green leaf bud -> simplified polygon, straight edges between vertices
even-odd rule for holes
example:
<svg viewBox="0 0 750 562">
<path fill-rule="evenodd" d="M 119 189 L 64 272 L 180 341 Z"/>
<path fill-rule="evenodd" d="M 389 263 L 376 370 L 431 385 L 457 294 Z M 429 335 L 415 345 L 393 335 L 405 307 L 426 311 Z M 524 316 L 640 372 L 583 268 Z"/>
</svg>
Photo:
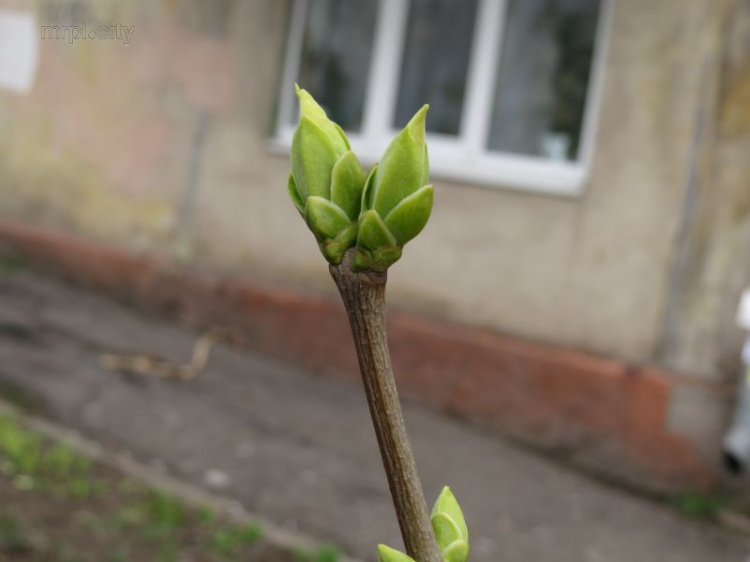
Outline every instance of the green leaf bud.
<svg viewBox="0 0 750 562">
<path fill-rule="evenodd" d="M 368 173 L 366 177 L 362 194 L 361 207 L 362 212 L 372 209 L 372 195 L 375 175 L 378 168 L 378 164 L 375 164 Z"/>
<path fill-rule="evenodd" d="M 310 94 L 297 86 L 296 90 L 301 110 L 299 123 L 292 140 L 291 169 L 287 187 L 291 199 L 313 233 L 325 258 L 332 264 L 340 263 L 346 250 L 355 244 L 365 178 L 361 165 L 350 148 L 349 142 L 341 128 L 327 117 L 325 111 L 318 105 Z"/>
<path fill-rule="evenodd" d="M 419 234 L 426 225 L 432 210 L 434 195 L 434 186 L 428 185 L 402 200 L 384 219 L 385 224 L 398 242 L 402 246 Z"/>
<path fill-rule="evenodd" d="M 358 245 L 362 248 L 367 250 L 374 251 L 382 247 L 395 247 L 397 243 L 396 239 L 375 210 L 364 211 L 360 218 L 360 225 L 358 237 Z"/>
<path fill-rule="evenodd" d="M 373 207 L 383 218 L 401 201 L 428 183 L 429 170 L 425 138 L 425 130 L 426 116 L 429 106 L 424 105 L 414 116 L 406 126 L 390 143 L 384 154 L 375 177 L 373 188 Z"/>
<path fill-rule="evenodd" d="M 428 184 L 429 167 L 425 137 L 425 123 L 428 106 L 424 105 L 406 126 L 390 143 L 379 165 L 373 167 L 364 183 L 361 206 L 363 214 L 359 217 L 361 226 L 368 220 L 368 228 L 360 230 L 353 266 L 356 271 L 368 270 L 383 271 L 401 257 L 403 246 L 419 234 L 425 226 L 431 213 L 434 197 L 434 188 Z"/>
<path fill-rule="evenodd" d="M 385 545 L 381 544 L 378 547 L 378 562 L 415 562 L 412 558 L 407 555 L 389 547 Z"/>
<path fill-rule="evenodd" d="M 442 551 L 442 555 L 445 562 L 467 562 L 469 555 L 469 545 L 467 541 L 456 541 L 444 550 Z"/>
<path fill-rule="evenodd" d="M 305 213 L 305 218 L 309 228 L 315 235 L 319 242 L 329 239 L 335 238 L 338 233 L 350 225 L 350 220 L 346 213 L 339 207 L 333 203 L 319 196 L 311 196 L 307 198 Z"/>
<path fill-rule="evenodd" d="M 288 192 L 293 202 L 300 213 L 304 214 L 305 202 L 299 193 L 293 175 L 290 173 L 288 180 Z"/>
<path fill-rule="evenodd" d="M 430 517 L 434 532 L 443 557 L 446 562 L 467 562 L 469 553 L 468 530 L 460 507 L 450 488 L 445 486 L 435 504 Z"/>
<path fill-rule="evenodd" d="M 361 193 L 363 189 L 365 178 L 361 165 L 352 151 L 346 151 L 336 163 L 332 171 L 331 190 L 331 201 L 340 207 L 349 217 L 353 221 L 357 220 L 360 213 L 361 205 Z"/>
</svg>

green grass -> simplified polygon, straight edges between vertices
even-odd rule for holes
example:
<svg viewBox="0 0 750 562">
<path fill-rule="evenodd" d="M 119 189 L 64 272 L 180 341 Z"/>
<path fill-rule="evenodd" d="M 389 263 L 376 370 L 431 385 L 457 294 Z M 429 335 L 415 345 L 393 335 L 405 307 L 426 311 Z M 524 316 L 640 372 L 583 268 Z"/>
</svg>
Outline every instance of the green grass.
<svg viewBox="0 0 750 562">
<path fill-rule="evenodd" d="M 166 532 L 174 531 L 186 524 L 186 508 L 183 501 L 160 491 L 152 491 L 147 496 L 145 503 L 146 509 L 152 523 L 160 529 Z"/>
<path fill-rule="evenodd" d="M 125 505 L 116 512 L 113 516 L 114 521 L 117 528 L 130 528 L 142 526 L 148 522 L 148 515 L 141 505 Z"/>
<path fill-rule="evenodd" d="M 25 270 L 27 267 L 20 257 L 12 256 L 0 259 L 0 272 L 12 273 Z"/>
<path fill-rule="evenodd" d="M 262 538 L 262 529 L 257 525 L 252 525 L 237 526 L 226 529 L 219 529 L 214 531 L 210 539 L 210 544 L 212 548 L 221 554 L 227 556 L 234 554 L 242 547 L 253 544 Z"/>
<path fill-rule="evenodd" d="M 112 470 L 103 471 L 67 445 L 52 442 L 47 438 L 23 427 L 16 417 L 0 414 L 0 476 L 22 493 L 34 494 L 46 504 L 61 502 L 72 527 L 81 529 L 99 545 L 112 543 L 112 548 L 101 558 L 103 562 L 124 562 L 130 559 L 130 548 L 152 549 L 148 559 L 157 562 L 179 562 L 181 546 L 196 549 L 209 560 L 243 560 L 249 547 L 263 538 L 262 528 L 256 524 L 232 525 L 223 520 L 209 507 L 192 508 L 179 498 L 162 491 L 154 490 L 128 478 L 113 476 Z M 28 551 L 33 554 L 39 546 L 32 546 L 28 539 L 33 530 L 25 531 L 18 518 L 0 506 L 0 555 Z M 75 562 L 81 560 L 82 550 L 77 551 L 72 538 L 64 533 L 51 543 L 55 562 Z M 324 546 L 316 550 L 294 552 L 297 562 L 339 562 L 339 550 L 331 546 Z"/>
<path fill-rule="evenodd" d="M 700 520 L 713 520 L 717 518 L 720 511 L 725 506 L 725 501 L 721 498 L 697 492 L 687 492 L 674 498 L 671 503 L 679 512 L 688 517 Z"/>
<path fill-rule="evenodd" d="M 37 490 L 49 491 L 61 496 L 72 496 L 83 500 L 95 493 L 102 493 L 106 491 L 106 483 L 92 480 L 90 461 L 73 451 L 70 447 L 60 444 L 51 447 L 45 446 L 41 437 L 33 432 L 22 428 L 16 419 L 10 416 L 0 416 L 0 454 L 5 459 L 2 468 L 3 472 L 10 477 L 17 488 L 23 490 Z"/>
<path fill-rule="evenodd" d="M 214 510 L 205 506 L 201 506 L 197 511 L 197 516 L 200 522 L 205 525 L 209 525 L 213 524 L 216 520 L 216 514 Z"/>
<path fill-rule="evenodd" d="M 294 556 L 296 562 L 339 562 L 341 555 L 339 549 L 331 545 L 322 545 L 316 550 L 311 551 L 299 549 L 295 551 Z"/>
<path fill-rule="evenodd" d="M 0 512 L 0 549 L 10 553 L 19 553 L 25 551 L 28 546 L 26 538 L 21 526 L 17 520 L 8 512 L 4 510 Z"/>
</svg>

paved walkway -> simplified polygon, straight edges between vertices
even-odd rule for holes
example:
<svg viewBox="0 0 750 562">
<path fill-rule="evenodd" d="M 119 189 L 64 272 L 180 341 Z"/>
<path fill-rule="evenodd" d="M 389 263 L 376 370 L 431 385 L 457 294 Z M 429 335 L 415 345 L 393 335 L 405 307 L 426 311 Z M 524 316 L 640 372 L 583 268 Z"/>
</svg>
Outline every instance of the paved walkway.
<svg viewBox="0 0 750 562">
<path fill-rule="evenodd" d="M 155 353 L 179 362 L 189 356 L 197 334 L 158 318 L 150 317 L 103 298 L 27 272 L 0 273 L 0 384 L 21 386 L 44 405 L 46 415 L 190 481 L 218 488 L 253 511 L 292 529 L 300 529 L 371 561 L 376 542 L 400 546 L 400 539 L 361 387 L 317 377 L 290 365 L 219 344 L 215 348 L 206 371 L 194 382 L 165 381 L 110 372 L 97 367 L 100 352 Z M 472 534 L 473 562 L 745 562 L 750 552 L 748 538 L 683 519 L 669 509 L 606 487 L 517 448 L 502 439 L 408 402 L 405 413 L 430 504 L 443 484 L 450 483 L 464 507 Z"/>
</svg>

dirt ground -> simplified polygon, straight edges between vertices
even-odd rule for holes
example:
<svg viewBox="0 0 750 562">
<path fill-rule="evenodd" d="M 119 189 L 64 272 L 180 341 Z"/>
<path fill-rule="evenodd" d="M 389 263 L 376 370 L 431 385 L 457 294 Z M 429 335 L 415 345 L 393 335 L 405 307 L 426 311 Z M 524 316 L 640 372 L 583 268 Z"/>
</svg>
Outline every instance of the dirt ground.
<svg viewBox="0 0 750 562">
<path fill-rule="evenodd" d="M 205 371 L 193 381 L 171 381 L 104 370 L 98 362 L 102 353 L 151 353 L 179 363 L 188 359 L 199 334 L 168 320 L 150 316 L 94 294 L 17 267 L 14 271 L 0 274 L 0 383 L 17 401 L 34 406 L 44 416 L 181 479 L 239 501 L 249 510 L 291 532 L 301 531 L 365 560 L 373 560 L 377 542 L 400 548 L 401 541 L 361 385 L 337 381 L 270 358 L 222 344 L 214 346 Z M 405 415 L 429 504 L 448 483 L 462 504 L 471 532 L 472 562 L 633 562 L 744 562 L 750 553 L 748 537 L 683 515 L 673 508 L 609 487 L 506 441 L 499 436 L 405 400 Z"/>
<path fill-rule="evenodd" d="M 14 419 L 0 415 L 0 562 L 119 562 L 140 561 L 167 562 L 227 562 L 236 561 L 281 562 L 323 561 L 313 553 L 291 552 L 276 547 L 263 540 L 263 528 L 257 524 L 233 525 L 223 520 L 208 508 L 191 508 L 178 498 L 150 488 L 121 474 L 113 468 L 91 462 L 63 445 L 53 443 L 24 428 Z"/>
</svg>

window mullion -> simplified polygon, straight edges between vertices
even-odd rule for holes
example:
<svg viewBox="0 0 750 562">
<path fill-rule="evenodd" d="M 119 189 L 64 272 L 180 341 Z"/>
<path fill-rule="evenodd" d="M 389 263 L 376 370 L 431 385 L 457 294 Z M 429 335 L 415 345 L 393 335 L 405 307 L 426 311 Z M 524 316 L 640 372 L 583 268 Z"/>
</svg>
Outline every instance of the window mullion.
<svg viewBox="0 0 750 562">
<path fill-rule="evenodd" d="M 363 134 L 368 144 L 377 144 L 390 133 L 398 85 L 402 54 L 404 46 L 409 4 L 408 0 L 381 0 L 373 48 L 374 49 L 369 76 L 364 116 Z"/>
<path fill-rule="evenodd" d="M 506 7 L 506 0 L 480 0 L 468 78 L 467 95 L 463 110 L 461 136 L 469 153 L 473 155 L 485 152 L 491 119 L 493 96 L 498 65 L 499 48 L 502 37 Z"/>
</svg>

